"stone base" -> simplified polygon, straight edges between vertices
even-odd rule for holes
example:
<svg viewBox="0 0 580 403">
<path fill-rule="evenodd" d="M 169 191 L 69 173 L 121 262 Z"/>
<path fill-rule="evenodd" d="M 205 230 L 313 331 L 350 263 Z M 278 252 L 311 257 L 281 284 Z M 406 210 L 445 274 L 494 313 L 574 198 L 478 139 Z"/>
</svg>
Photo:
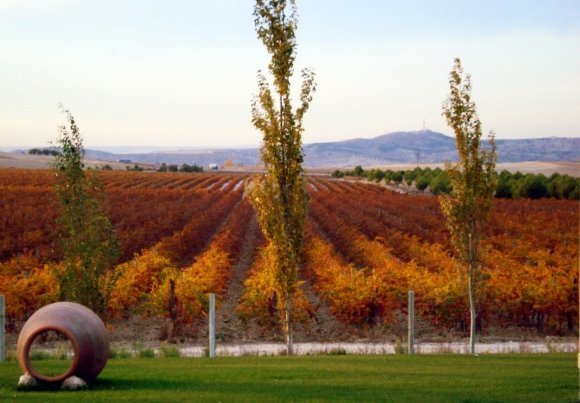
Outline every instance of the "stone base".
<svg viewBox="0 0 580 403">
<path fill-rule="evenodd" d="M 84 380 L 80 378 L 75 376 L 71 376 L 64 381 L 61 386 L 61 390 L 83 390 L 88 388 L 87 384 Z"/>
<path fill-rule="evenodd" d="M 18 387 L 21 388 L 25 389 L 32 388 L 36 387 L 38 384 L 37 380 L 33 377 L 27 373 L 21 376 L 20 377 L 18 383 Z"/>
<path fill-rule="evenodd" d="M 60 387 L 61 390 L 71 390 L 71 391 L 88 389 L 88 385 L 84 380 L 80 378 L 75 376 L 71 376 L 63 381 Z M 19 389 L 34 389 L 42 385 L 33 377 L 27 373 L 19 377 L 18 386 Z"/>
</svg>

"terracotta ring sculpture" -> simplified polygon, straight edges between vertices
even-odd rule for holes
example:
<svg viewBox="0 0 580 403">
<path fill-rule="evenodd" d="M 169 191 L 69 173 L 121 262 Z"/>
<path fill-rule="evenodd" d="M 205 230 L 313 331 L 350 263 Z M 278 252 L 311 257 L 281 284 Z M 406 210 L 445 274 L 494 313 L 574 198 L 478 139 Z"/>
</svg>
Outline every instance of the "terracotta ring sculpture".
<svg viewBox="0 0 580 403">
<path fill-rule="evenodd" d="M 81 378 L 86 382 L 91 382 L 96 378 L 105 366 L 109 355 L 109 343 L 107 331 L 101 319 L 91 310 L 82 305 L 70 302 L 58 302 L 43 307 L 34 313 L 27 321 L 20 332 L 17 344 L 17 355 L 20 366 L 23 372 L 44 383 L 58 383 L 73 375 Z M 55 331 L 65 337 L 72 345 L 74 356 L 72 365 L 62 374 L 55 376 L 47 376 L 38 372 L 31 363 L 30 350 L 35 338 L 50 331 Z"/>
</svg>

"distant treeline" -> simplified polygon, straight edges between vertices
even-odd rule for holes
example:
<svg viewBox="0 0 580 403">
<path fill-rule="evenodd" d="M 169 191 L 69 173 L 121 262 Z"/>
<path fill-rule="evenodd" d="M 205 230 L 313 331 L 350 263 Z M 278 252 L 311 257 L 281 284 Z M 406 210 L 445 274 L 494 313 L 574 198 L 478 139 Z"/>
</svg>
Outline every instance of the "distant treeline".
<svg viewBox="0 0 580 403">
<path fill-rule="evenodd" d="M 526 198 L 537 199 L 547 197 L 559 199 L 580 200 L 580 178 L 555 173 L 549 177 L 542 174 L 523 174 L 519 171 L 514 173 L 504 170 L 498 174 L 498 184 L 495 196 L 499 198 Z M 416 168 L 412 170 L 385 171 L 377 169 L 364 170 L 361 166 L 357 166 L 351 171 L 345 171 L 337 170 L 333 172 L 332 177 L 342 178 L 346 176 L 363 177 L 376 182 L 383 181 L 388 184 L 398 185 L 403 183 L 409 186 L 414 186 L 421 191 L 428 190 L 432 193 L 437 195 L 450 192 L 452 187 L 446 171 L 439 168 Z"/>
<path fill-rule="evenodd" d="M 200 166 L 187 164 L 177 165 L 172 164 L 168 165 L 163 162 L 157 170 L 159 172 L 203 172 L 204 168 Z M 146 168 L 138 164 L 134 164 L 133 166 L 127 165 L 125 167 L 127 171 L 133 171 L 140 172 L 146 170 Z M 102 170 L 114 170 L 108 163 L 100 168 Z M 153 169 L 147 168 L 148 171 Z"/>
<path fill-rule="evenodd" d="M 195 164 L 191 165 L 185 163 L 180 165 L 174 164 L 170 164 L 162 163 L 157 170 L 159 172 L 178 172 L 199 173 L 204 172 L 204 168 Z M 60 155 L 60 151 L 55 148 L 33 148 L 28 150 L 28 154 L 33 155 L 40 155 L 53 156 Z M 126 170 L 131 171 L 143 171 L 146 169 L 144 167 L 138 164 L 133 164 L 133 166 L 127 165 L 125 166 Z M 107 170 L 113 170 L 112 166 L 108 164 L 104 164 L 106 165 L 96 169 Z M 118 162 L 126 162 L 125 160 L 121 160 Z"/>
<path fill-rule="evenodd" d="M 173 164 L 167 165 L 166 163 L 162 163 L 158 170 L 158 172 L 196 172 L 203 172 L 204 168 L 195 164 L 193 165 L 185 164 L 185 163 L 180 166 Z"/>
<path fill-rule="evenodd" d="M 41 149 L 35 148 L 33 148 L 28 150 L 28 154 L 33 155 L 42 155 L 53 156 L 60 155 L 60 153 L 57 149 L 51 148 L 45 148 Z"/>
</svg>

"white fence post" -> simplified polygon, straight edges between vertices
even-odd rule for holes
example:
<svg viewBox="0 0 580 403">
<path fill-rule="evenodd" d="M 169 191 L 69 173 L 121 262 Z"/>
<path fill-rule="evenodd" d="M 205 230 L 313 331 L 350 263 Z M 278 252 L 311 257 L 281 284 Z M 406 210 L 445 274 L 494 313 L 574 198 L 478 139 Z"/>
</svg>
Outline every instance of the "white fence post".
<svg viewBox="0 0 580 403">
<path fill-rule="evenodd" d="M 5 359 L 5 327 L 6 329 L 5 320 L 5 297 L 4 295 L 0 295 L 0 362 L 3 362 Z"/>
<path fill-rule="evenodd" d="M 216 354 L 215 345 L 215 294 L 211 293 L 209 296 L 209 358 L 215 358 Z"/>
<path fill-rule="evenodd" d="M 414 291 L 410 290 L 408 293 L 408 354 L 415 354 L 414 347 Z"/>
</svg>

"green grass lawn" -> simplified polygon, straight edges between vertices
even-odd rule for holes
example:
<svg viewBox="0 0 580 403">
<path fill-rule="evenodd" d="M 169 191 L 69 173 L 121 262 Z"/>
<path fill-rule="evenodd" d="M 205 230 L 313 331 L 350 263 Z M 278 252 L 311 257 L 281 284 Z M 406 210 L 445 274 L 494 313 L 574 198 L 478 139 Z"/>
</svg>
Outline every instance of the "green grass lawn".
<svg viewBox="0 0 580 403">
<path fill-rule="evenodd" d="M 361 402 L 374 401 L 410 401 L 414 402 L 437 401 L 509 401 L 541 402 L 550 401 L 570 402 L 578 400 L 578 373 L 575 354 L 508 354 L 502 355 L 483 355 L 479 357 L 461 355 L 373 356 L 329 356 L 275 357 L 203 358 L 111 359 L 90 390 L 77 392 L 19 391 L 16 386 L 20 372 L 17 361 L 0 363 L 0 401 L 21 400 L 54 401 L 107 401 L 111 403 L 124 400 L 169 402 L 174 401 L 269 401 L 290 400 L 327 401 L 348 400 Z"/>
</svg>

